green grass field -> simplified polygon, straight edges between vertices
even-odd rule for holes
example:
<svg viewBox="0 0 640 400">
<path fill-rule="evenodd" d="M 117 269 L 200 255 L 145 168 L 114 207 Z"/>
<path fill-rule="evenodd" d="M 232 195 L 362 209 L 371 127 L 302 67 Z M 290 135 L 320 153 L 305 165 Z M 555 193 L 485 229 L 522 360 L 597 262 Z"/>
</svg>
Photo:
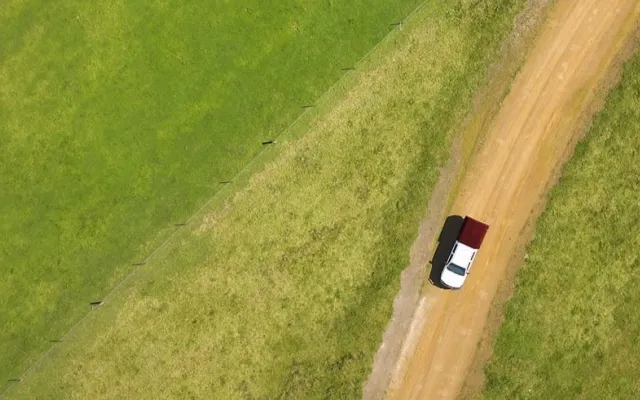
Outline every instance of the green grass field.
<svg viewBox="0 0 640 400">
<path fill-rule="evenodd" d="M 515 294 L 507 305 L 505 321 L 499 333 L 493 358 L 486 367 L 487 381 L 483 397 L 489 399 L 640 399 L 640 264 L 640 195 L 640 96 L 640 54 L 626 65 L 621 83 L 608 97 L 605 109 L 597 117 L 586 138 L 578 145 L 575 155 L 565 168 L 560 182 L 552 192 L 548 206 L 538 223 L 535 239 L 528 249 L 528 259 L 522 270 L 518 272 Z"/>
<path fill-rule="evenodd" d="M 452 135 L 471 106 L 471 100 L 502 40 L 509 34 L 515 14 L 524 7 L 524 1 L 488 1 L 480 5 L 473 2 L 431 1 L 332 91 L 273 148 L 269 162 L 260 167 L 244 187 L 216 203 L 150 265 L 145 266 L 114 298 L 97 310 L 8 393 L 15 398 L 268 398 L 358 398 L 391 311 L 392 301 L 430 191 L 447 156 Z"/>
<path fill-rule="evenodd" d="M 261 148 L 261 141 L 277 136 L 302 112 L 301 105 L 310 104 L 351 66 L 393 28 L 389 24 L 401 18 L 418 4 L 418 0 L 314 2 L 304 1 L 199 2 L 171 1 L 44 2 L 11 0 L 0 6 L 0 263 L 3 272 L 0 284 L 0 388 L 13 378 L 87 311 L 89 301 L 98 300 L 170 233 L 174 223 L 182 222 L 219 188 L 218 182 L 232 178 Z"/>
</svg>

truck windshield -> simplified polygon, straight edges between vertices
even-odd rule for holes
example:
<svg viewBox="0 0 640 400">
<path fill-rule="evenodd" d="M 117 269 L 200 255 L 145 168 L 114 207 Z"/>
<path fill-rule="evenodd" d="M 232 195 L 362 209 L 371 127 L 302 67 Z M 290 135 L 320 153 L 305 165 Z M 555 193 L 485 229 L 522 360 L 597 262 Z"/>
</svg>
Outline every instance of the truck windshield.
<svg viewBox="0 0 640 400">
<path fill-rule="evenodd" d="M 465 270 L 461 267 L 455 264 L 451 263 L 447 266 L 448 269 L 456 274 L 463 276 L 465 275 Z"/>
</svg>

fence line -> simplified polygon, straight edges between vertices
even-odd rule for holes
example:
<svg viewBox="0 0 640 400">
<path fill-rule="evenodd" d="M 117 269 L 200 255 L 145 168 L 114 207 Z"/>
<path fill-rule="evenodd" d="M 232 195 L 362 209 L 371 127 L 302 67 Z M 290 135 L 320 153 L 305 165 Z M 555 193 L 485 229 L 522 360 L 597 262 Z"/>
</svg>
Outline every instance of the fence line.
<svg viewBox="0 0 640 400">
<path fill-rule="evenodd" d="M 262 142 L 262 148 L 229 180 L 219 182 L 220 188 L 183 223 L 175 224 L 176 229 L 142 261 L 134 264 L 135 268 L 130 271 L 124 278 L 97 302 L 90 303 L 100 306 L 106 302 L 119 288 L 131 278 L 161 250 L 171 242 L 178 234 L 219 196 L 226 184 L 233 183 L 237 179 L 258 160 L 269 146 L 277 143 L 277 139 L 285 135 L 312 109 L 330 92 L 342 82 L 346 76 L 365 60 L 368 56 L 389 39 L 396 29 L 391 29 L 384 37 L 354 63 L 352 67 L 340 68 L 344 73 L 319 96 L 316 102 L 300 106 L 303 110 L 286 128 L 273 138 Z M 52 345 L 41 353 L 39 357 L 16 378 L 8 380 L 9 384 L 0 394 L 0 399 L 5 398 L 13 387 L 22 381 L 52 350 L 75 330 L 80 324 L 84 322 L 94 308 L 93 307 L 84 315 L 62 336 L 55 340 L 51 340 Z M 417 6 L 400 21 L 388 25 L 402 31 L 402 22 L 411 17 L 429 1 L 425 0 Z"/>
</svg>

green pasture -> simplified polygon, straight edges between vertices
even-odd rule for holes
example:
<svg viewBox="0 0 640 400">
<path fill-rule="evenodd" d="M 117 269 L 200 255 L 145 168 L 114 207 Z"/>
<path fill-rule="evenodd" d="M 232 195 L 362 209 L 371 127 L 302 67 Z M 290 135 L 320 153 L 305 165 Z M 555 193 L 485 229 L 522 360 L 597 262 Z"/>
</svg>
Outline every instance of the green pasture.
<svg viewBox="0 0 640 400">
<path fill-rule="evenodd" d="M 261 142 L 276 137 L 311 103 L 393 28 L 390 24 L 399 20 L 418 4 L 418 0 L 381 1 L 133 1 L 50 1 L 8 0 L 0 5 L 0 267 L 0 388 L 15 377 L 89 310 L 88 302 L 99 299 L 172 232 L 174 223 L 181 223 L 219 189 L 219 182 L 230 179 L 261 150 Z"/>
<path fill-rule="evenodd" d="M 484 2 L 436 0 L 428 2 L 307 113 L 267 154 L 270 160 L 246 172 L 252 177 L 242 187 L 213 203 L 174 242 L 57 346 L 9 392 L 9 398 L 133 398 L 298 399 L 359 397 L 390 313 L 402 269 L 408 264 L 409 250 L 438 174 L 448 155 L 452 138 L 472 104 L 472 98 L 525 2 L 492 0 Z M 134 211 L 146 213 L 149 202 L 161 207 L 188 196 L 200 173 L 218 179 L 224 166 L 234 172 L 252 151 L 233 156 L 230 146 L 186 139 L 217 131 L 221 142 L 235 125 L 239 133 L 254 125 L 255 131 L 229 140 L 255 152 L 254 142 L 274 134 L 298 112 L 297 105 L 316 99 L 317 91 L 304 92 L 338 77 L 337 67 L 350 64 L 359 52 L 343 50 L 345 35 L 329 29 L 322 40 L 334 40 L 321 48 L 308 47 L 326 71 L 323 80 L 315 65 L 304 75 L 289 62 L 306 66 L 306 56 L 281 57 L 287 45 L 269 47 L 260 41 L 263 19 L 257 19 L 247 36 L 261 43 L 261 51 L 279 55 L 278 62 L 264 55 L 264 65 L 239 56 L 227 58 L 228 72 L 243 89 L 231 90 L 229 100 L 220 95 L 194 106 L 177 79 L 164 93 L 175 97 L 176 123 L 156 133 L 147 146 L 157 146 L 165 135 L 181 138 L 167 145 L 185 174 L 173 187 L 170 173 L 161 177 L 156 190 L 165 202 L 148 196 Z M 322 18 L 337 18 L 333 27 L 366 25 L 371 39 L 385 29 L 393 14 L 380 3 L 344 5 L 343 18 L 321 12 L 334 3 L 323 2 L 305 24 L 274 23 L 275 37 L 294 35 L 294 25 L 311 38 Z M 202 74 L 192 90 L 213 90 L 215 67 Z M 163 27 L 148 28 L 165 47 L 176 38 Z M 162 163 L 143 159 L 138 166 L 152 175 Z M 377 30 L 356 20 L 376 10 Z M 217 120 L 197 107 L 227 107 Z M 170 20 L 211 17 L 199 9 Z M 256 116 L 247 102 L 256 89 L 254 99 L 265 108 Z M 283 17 L 275 4 L 261 9 L 276 20 Z M 176 44 L 184 61 L 192 62 L 199 57 Z M 139 152 L 122 159 L 129 171 Z M 236 36 L 247 31 L 238 24 L 228 24 Z M 173 132 L 193 122 L 192 134 Z M 236 67 L 246 68 L 252 73 L 240 80 Z M 332 60 L 343 51 L 353 58 L 339 62 Z M 129 242 L 136 235 L 119 232 L 115 236 Z M 177 59 L 171 72 L 181 74 L 183 64 Z M 168 214 L 158 225 L 178 219 Z M 96 144 L 97 153 L 112 141 Z M 134 13 L 143 26 L 150 20 Z M 135 81 L 149 79 L 141 70 Z M 220 121 L 228 121 L 229 129 L 222 131 Z M 124 218 L 122 225 L 132 228 L 132 221 Z M 146 132 L 141 124 L 131 131 Z M 164 11 L 177 13 L 178 5 Z M 142 84 L 135 93 L 146 94 Z M 130 107 L 119 102 L 122 113 Z M 164 60 L 169 63 L 173 56 L 167 53 Z"/>
</svg>

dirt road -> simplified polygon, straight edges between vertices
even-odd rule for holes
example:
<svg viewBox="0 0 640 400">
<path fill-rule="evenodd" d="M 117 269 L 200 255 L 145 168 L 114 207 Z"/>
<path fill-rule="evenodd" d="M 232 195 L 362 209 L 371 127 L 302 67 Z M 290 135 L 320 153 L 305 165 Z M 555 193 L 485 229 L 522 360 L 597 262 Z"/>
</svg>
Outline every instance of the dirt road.
<svg viewBox="0 0 640 400">
<path fill-rule="evenodd" d="M 431 285 L 426 288 L 414 319 L 415 327 L 405 342 L 408 358 L 399 368 L 386 398 L 393 399 L 451 399 L 457 397 L 471 363 L 498 285 L 507 268 L 513 268 L 509 261 L 521 239 L 519 235 L 532 211 L 545 193 L 560 162 L 572 147 L 579 132 L 575 127 L 597 94 L 597 90 L 638 20 L 640 6 L 638 0 L 559 0 L 551 14 L 501 108 L 485 134 L 483 143 L 472 160 L 450 214 L 470 215 L 488 222 L 491 227 L 465 286 L 461 291 L 445 291 Z"/>
</svg>

